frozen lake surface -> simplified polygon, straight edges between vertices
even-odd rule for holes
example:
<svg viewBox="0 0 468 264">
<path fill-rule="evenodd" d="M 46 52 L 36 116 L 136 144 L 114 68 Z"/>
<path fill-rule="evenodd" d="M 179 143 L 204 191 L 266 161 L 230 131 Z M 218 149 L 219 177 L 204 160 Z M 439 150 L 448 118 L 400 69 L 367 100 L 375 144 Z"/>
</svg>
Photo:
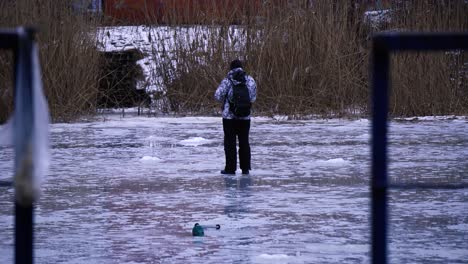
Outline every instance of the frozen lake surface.
<svg viewBox="0 0 468 264">
<path fill-rule="evenodd" d="M 370 122 L 364 119 L 354 120 L 333 119 L 329 120 L 285 121 L 255 117 L 251 127 L 252 169 L 251 175 L 222 176 L 219 172 L 224 166 L 223 138 L 220 118 L 206 117 L 167 118 L 125 117 L 113 116 L 102 121 L 70 124 L 53 124 L 51 128 L 52 158 L 50 172 L 43 185 L 43 194 L 36 208 L 35 243 L 36 263 L 321 263 L 370 263 L 369 183 L 370 173 Z M 468 258 L 468 189 L 446 190 L 390 190 L 389 249 L 389 263 L 465 263 Z M 390 129 L 390 177 L 396 183 L 468 183 L 468 118 L 407 120 L 392 122 Z M 0 263 L 13 263 L 13 188 L 0 187 Z M 14 152 L 9 148 L 0 148 L 0 180 L 11 180 Z M 204 237 L 191 237 L 191 230 L 195 222 L 208 226 L 221 225 L 221 230 L 207 229 Z"/>
</svg>

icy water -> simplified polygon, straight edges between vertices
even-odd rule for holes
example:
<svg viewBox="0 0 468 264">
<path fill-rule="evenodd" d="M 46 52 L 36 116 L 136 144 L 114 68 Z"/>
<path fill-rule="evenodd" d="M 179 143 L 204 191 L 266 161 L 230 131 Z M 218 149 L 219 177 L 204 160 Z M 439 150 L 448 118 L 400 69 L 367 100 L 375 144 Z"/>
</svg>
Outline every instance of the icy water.
<svg viewBox="0 0 468 264">
<path fill-rule="evenodd" d="M 370 171 L 369 120 L 339 120 L 281 121 L 258 117 L 251 122 L 252 170 L 250 175 L 223 176 L 218 173 L 224 164 L 221 118 L 182 118 L 110 117 L 103 121 L 74 124 L 54 124 L 51 129 L 52 157 L 50 172 L 43 185 L 43 195 L 36 206 L 35 263 L 370 263 L 370 199 L 369 185 Z M 468 263 L 468 189 L 446 190 L 390 190 L 389 249 L 389 263 Z M 393 122 L 390 128 L 390 175 L 394 183 L 468 183 L 468 118 L 449 119 L 436 119 Z M 13 189 L 0 186 L 0 263 L 13 263 Z M 0 148 L 0 180 L 11 179 L 13 160 L 11 148 Z M 191 230 L 195 222 L 208 226 L 221 225 L 221 230 L 207 229 L 204 237 L 192 237 Z"/>
</svg>

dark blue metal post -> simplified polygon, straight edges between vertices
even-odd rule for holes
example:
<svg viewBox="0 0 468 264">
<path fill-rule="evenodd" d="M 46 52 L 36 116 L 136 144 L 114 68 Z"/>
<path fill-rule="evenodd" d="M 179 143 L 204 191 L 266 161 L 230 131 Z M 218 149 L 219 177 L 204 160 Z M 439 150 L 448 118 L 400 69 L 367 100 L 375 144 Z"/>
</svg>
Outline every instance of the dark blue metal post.
<svg viewBox="0 0 468 264">
<path fill-rule="evenodd" d="M 32 29 L 18 28 L 18 38 L 17 49 L 15 53 L 15 121 L 14 125 L 15 151 L 15 166 L 16 170 L 15 181 L 16 188 L 15 195 L 15 262 L 23 264 L 33 263 L 33 217 L 34 195 L 30 194 L 24 194 L 22 188 L 18 188 L 18 184 L 32 185 L 32 165 L 30 165 L 32 158 L 33 109 L 33 88 L 32 49 L 34 33 Z"/>
<path fill-rule="evenodd" d="M 374 87 L 372 97 L 372 107 L 373 111 L 372 122 L 372 172 L 371 191 L 372 199 L 371 203 L 372 219 L 372 263 L 377 264 L 387 264 L 387 152 L 387 128 L 388 104 L 389 54 L 382 40 L 375 38 L 372 56 L 374 65 L 372 74 Z"/>
<path fill-rule="evenodd" d="M 372 54 L 373 63 L 372 106 L 372 166 L 371 193 L 372 197 L 371 204 L 371 216 L 372 232 L 371 237 L 372 241 L 371 250 L 372 263 L 377 264 L 387 264 L 387 231 L 388 217 L 387 192 L 389 188 L 403 188 L 407 189 L 422 188 L 442 188 L 446 189 L 459 188 L 466 188 L 465 184 L 436 186 L 429 184 L 422 185 L 418 184 L 414 185 L 390 185 L 388 181 L 387 168 L 387 130 L 389 95 L 390 86 L 389 81 L 390 60 L 389 59 L 390 54 L 395 51 L 414 51 L 468 49 L 468 33 L 389 33 L 376 35 L 374 38 Z"/>
<path fill-rule="evenodd" d="M 0 30 L 0 49 L 9 49 L 14 51 L 15 67 L 14 75 L 15 80 L 14 95 L 15 112 L 14 133 L 15 161 L 15 176 L 14 183 L 5 182 L 1 186 L 15 186 L 15 263 L 22 264 L 28 264 L 33 263 L 33 229 L 34 195 L 26 190 L 32 185 L 32 169 L 33 171 L 32 156 L 33 110 L 33 67 L 32 63 L 34 35 L 34 30 L 20 27 L 16 29 Z"/>
</svg>

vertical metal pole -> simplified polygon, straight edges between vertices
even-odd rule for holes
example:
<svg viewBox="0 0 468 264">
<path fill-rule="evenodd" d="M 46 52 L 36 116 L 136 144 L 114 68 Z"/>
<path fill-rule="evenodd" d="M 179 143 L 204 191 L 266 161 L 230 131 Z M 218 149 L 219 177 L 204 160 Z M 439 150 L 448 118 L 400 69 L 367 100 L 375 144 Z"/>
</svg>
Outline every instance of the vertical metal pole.
<svg viewBox="0 0 468 264">
<path fill-rule="evenodd" d="M 14 126 L 15 148 L 15 244 L 15 263 L 20 264 L 28 264 L 33 263 L 33 206 L 34 200 L 32 195 L 27 193 L 28 187 L 32 186 L 32 165 L 31 161 L 32 155 L 31 147 L 32 141 L 33 113 L 32 68 L 32 51 L 33 31 L 20 28 L 18 30 L 18 43 L 15 52 L 15 122 Z"/>
<path fill-rule="evenodd" d="M 377 264 L 387 264 L 387 129 L 389 73 L 388 75 L 389 65 L 389 53 L 382 39 L 375 38 L 373 50 L 373 92 L 372 96 L 373 100 L 372 131 L 372 180 L 371 184 L 372 188 L 371 192 L 372 194 L 371 208 L 372 212 L 372 263 Z"/>
<path fill-rule="evenodd" d="M 28 264 L 33 263 L 33 205 L 26 206 L 19 204 L 17 201 L 15 204 L 15 264 Z"/>
</svg>

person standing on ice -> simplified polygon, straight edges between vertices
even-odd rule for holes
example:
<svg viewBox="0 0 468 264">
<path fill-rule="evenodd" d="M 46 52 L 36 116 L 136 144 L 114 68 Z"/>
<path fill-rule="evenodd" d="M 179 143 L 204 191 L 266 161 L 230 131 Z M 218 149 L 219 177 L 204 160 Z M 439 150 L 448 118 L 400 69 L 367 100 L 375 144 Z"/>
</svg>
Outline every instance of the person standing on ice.
<svg viewBox="0 0 468 264">
<path fill-rule="evenodd" d="M 224 170 L 221 170 L 221 174 L 235 174 L 237 167 L 237 151 L 236 144 L 238 138 L 239 144 L 239 161 L 242 174 L 248 174 L 251 169 L 251 151 L 249 141 L 250 123 L 250 109 L 251 105 L 256 99 L 256 83 L 254 79 L 243 70 L 243 66 L 241 61 L 237 59 L 230 62 L 230 70 L 225 78 L 222 80 L 215 93 L 215 99 L 222 103 L 222 111 L 224 138 L 225 164 Z"/>
</svg>

